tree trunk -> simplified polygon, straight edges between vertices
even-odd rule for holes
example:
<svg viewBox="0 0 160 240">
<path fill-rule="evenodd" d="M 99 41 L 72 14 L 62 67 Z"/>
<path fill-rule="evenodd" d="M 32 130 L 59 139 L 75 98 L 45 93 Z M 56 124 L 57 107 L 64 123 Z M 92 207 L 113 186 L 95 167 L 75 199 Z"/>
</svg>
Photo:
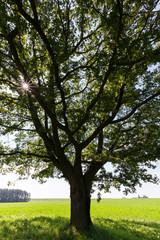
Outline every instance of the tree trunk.
<svg viewBox="0 0 160 240">
<path fill-rule="evenodd" d="M 76 187 L 74 186 L 76 185 L 71 184 L 70 190 L 71 204 L 71 225 L 75 226 L 77 230 L 86 230 L 92 224 L 90 216 L 90 201 L 91 203 L 90 194 L 90 190 L 87 190 L 85 186 L 84 186 L 80 189 Z"/>
</svg>

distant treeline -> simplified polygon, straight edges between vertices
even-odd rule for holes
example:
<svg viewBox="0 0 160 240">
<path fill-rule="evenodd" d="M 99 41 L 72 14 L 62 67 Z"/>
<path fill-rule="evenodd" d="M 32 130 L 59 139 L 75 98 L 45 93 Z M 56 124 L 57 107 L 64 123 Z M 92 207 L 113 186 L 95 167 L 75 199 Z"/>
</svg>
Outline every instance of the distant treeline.
<svg viewBox="0 0 160 240">
<path fill-rule="evenodd" d="M 28 202 L 30 199 L 30 193 L 27 192 L 22 190 L 16 189 L 0 189 L 0 202 Z"/>
</svg>

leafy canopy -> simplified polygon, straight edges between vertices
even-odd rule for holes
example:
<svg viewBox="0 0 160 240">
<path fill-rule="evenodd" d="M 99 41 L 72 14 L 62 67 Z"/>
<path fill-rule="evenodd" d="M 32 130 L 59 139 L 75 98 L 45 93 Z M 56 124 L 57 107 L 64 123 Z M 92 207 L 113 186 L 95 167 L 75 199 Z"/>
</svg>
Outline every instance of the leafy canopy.
<svg viewBox="0 0 160 240">
<path fill-rule="evenodd" d="M 147 173 L 146 167 L 154 167 L 153 162 L 158 160 L 160 156 L 159 136 L 160 104 L 159 66 L 160 54 L 160 20 L 157 0 L 151 1 L 116 0 L 111 1 L 91 0 L 44 0 L 1 0 L 0 15 L 0 127 L 1 135 L 11 134 L 14 138 L 16 146 L 1 145 L 1 171 L 11 171 L 15 169 L 22 176 L 32 174 L 33 179 L 38 177 L 43 181 L 44 177 L 62 176 L 70 182 L 74 179 L 83 179 L 90 184 L 94 181 L 100 180 L 99 189 L 105 188 L 107 192 L 111 186 L 118 188 L 122 185 L 126 187 L 125 192 L 134 191 L 137 184 L 141 185 L 141 180 L 156 182 L 157 178 Z M 103 168 L 106 163 L 111 163 L 114 168 L 113 172 L 108 172 L 107 167 Z"/>
</svg>

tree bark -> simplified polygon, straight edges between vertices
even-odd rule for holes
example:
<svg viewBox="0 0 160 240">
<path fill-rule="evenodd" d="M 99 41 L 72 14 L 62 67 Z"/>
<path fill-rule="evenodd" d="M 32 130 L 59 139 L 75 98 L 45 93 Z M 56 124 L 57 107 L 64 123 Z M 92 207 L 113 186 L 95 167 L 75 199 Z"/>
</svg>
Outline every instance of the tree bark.
<svg viewBox="0 0 160 240">
<path fill-rule="evenodd" d="M 86 186 L 80 187 L 82 188 L 77 187 L 73 184 L 71 184 L 70 187 L 71 208 L 71 225 L 75 226 L 77 230 L 85 230 L 89 228 L 92 224 L 90 216 L 90 206 L 91 202 L 90 193 L 90 189 L 87 189 Z"/>
</svg>

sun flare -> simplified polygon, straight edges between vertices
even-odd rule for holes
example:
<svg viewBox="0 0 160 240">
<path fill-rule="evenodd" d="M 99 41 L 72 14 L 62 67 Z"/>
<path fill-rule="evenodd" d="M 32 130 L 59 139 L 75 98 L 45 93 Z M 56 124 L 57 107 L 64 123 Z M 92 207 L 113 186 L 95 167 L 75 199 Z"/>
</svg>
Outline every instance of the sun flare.
<svg viewBox="0 0 160 240">
<path fill-rule="evenodd" d="M 28 90 L 29 89 L 29 85 L 26 83 L 22 83 L 22 87 L 24 90 Z"/>
</svg>

